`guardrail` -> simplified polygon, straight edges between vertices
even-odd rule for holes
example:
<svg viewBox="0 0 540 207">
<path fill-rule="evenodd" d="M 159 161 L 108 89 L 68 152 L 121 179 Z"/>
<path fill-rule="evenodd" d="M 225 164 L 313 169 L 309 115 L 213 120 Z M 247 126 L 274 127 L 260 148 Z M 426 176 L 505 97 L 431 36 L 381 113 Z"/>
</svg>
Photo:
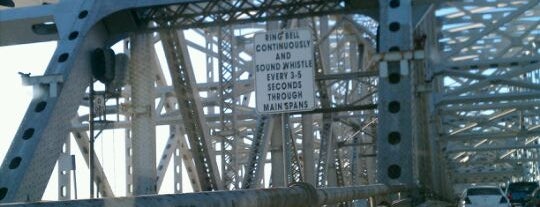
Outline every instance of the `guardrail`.
<svg viewBox="0 0 540 207">
<path fill-rule="evenodd" d="M 103 206 L 126 207 L 160 206 L 161 207 L 200 207 L 246 207 L 250 206 L 265 207 L 279 206 L 284 207 L 305 207 L 318 206 L 332 204 L 375 196 L 407 191 L 408 189 L 404 186 L 388 186 L 380 184 L 372 185 L 344 187 L 332 187 L 315 189 L 312 185 L 305 183 L 294 183 L 290 187 L 282 188 L 253 189 L 245 190 L 219 191 L 177 194 L 139 196 L 81 200 L 59 201 L 27 203 L 23 203 L 1 204 L 2 207 L 54 207 L 58 206 L 71 207 L 86 207 Z"/>
</svg>

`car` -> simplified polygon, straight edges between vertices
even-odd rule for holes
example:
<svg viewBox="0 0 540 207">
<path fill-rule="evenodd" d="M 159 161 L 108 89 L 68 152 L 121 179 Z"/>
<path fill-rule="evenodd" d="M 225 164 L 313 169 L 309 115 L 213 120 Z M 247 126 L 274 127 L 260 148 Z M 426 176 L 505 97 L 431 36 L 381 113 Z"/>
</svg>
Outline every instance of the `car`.
<svg viewBox="0 0 540 207">
<path fill-rule="evenodd" d="M 520 206 L 524 206 L 526 202 L 526 199 L 532 195 L 533 191 L 539 187 L 539 184 L 536 182 L 514 182 L 507 185 L 506 194 L 510 200 L 511 204 L 516 207 Z"/>
<path fill-rule="evenodd" d="M 540 188 L 537 188 L 526 200 L 525 207 L 540 207 Z"/>
<path fill-rule="evenodd" d="M 463 191 L 459 203 L 459 207 L 509 207 L 511 206 L 508 198 L 499 187 L 495 186 L 471 186 Z"/>
</svg>

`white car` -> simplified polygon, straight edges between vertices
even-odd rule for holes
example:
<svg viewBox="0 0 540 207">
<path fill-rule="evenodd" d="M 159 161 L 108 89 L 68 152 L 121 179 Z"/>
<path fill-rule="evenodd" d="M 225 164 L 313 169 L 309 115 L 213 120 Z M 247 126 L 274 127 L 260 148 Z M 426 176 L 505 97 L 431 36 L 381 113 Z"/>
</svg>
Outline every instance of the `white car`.
<svg viewBox="0 0 540 207">
<path fill-rule="evenodd" d="M 464 190 L 463 194 L 461 196 L 459 204 L 460 207 L 510 207 L 511 205 L 508 198 L 502 191 L 499 187 L 495 186 L 473 186 Z"/>
</svg>

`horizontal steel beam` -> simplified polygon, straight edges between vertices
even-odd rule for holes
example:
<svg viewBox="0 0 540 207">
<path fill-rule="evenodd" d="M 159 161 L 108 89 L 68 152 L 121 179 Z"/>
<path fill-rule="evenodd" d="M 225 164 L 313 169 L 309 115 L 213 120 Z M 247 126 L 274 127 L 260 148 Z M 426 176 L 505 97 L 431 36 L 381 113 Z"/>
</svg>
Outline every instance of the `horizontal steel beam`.
<svg viewBox="0 0 540 207">
<path fill-rule="evenodd" d="M 480 161 L 455 162 L 449 161 L 449 166 L 454 167 L 463 167 L 472 166 L 476 167 L 481 166 L 486 166 L 486 165 L 490 166 L 496 164 L 503 164 L 516 165 L 520 163 L 534 162 L 538 162 L 539 158 L 505 158 L 503 159 L 488 159 Z"/>
<path fill-rule="evenodd" d="M 57 40 L 58 39 L 58 35 L 56 31 L 56 25 L 52 25 L 53 30 L 52 33 L 43 33 L 44 31 L 40 34 L 36 32 L 37 25 L 44 25 L 45 22 L 50 23 L 54 22 L 53 14 L 55 11 L 56 6 L 48 5 L 41 6 L 38 6 L 15 9 L 7 9 L 0 12 L 0 37 L 0 46 L 14 45 L 19 44 Z"/>
<path fill-rule="evenodd" d="M 539 99 L 540 95 L 540 92 L 520 92 L 516 93 L 512 93 L 498 94 L 487 94 L 467 96 L 462 96 L 444 97 L 435 105 L 440 106 L 448 104 L 458 104 L 473 103 L 490 102 L 505 101 L 512 100 L 535 99 Z"/>
<path fill-rule="evenodd" d="M 177 114 L 173 111 L 171 115 L 161 116 L 163 117 L 157 117 L 156 121 L 156 125 L 160 126 L 163 125 L 174 125 L 183 122 L 183 119 Z M 117 122 L 99 122 L 95 125 L 96 130 L 107 129 L 116 129 L 127 128 L 132 127 L 130 123 L 126 121 L 121 121 Z M 241 117 L 237 122 L 237 127 L 255 127 L 256 121 L 256 113 L 239 116 Z M 219 119 L 218 115 L 214 114 L 212 115 L 208 115 L 205 117 L 208 125 L 211 128 L 218 128 L 220 123 L 218 123 Z M 72 124 L 71 131 L 85 130 L 88 129 L 88 123 Z M 314 118 L 315 122 L 320 122 L 321 118 L 322 119 L 320 115 L 316 115 Z M 295 123 L 300 122 L 300 118 L 294 117 L 290 120 Z M 85 120 L 84 117 L 87 117 L 87 115 L 82 115 L 80 121 Z"/>
<path fill-rule="evenodd" d="M 538 136 L 540 135 L 540 131 L 536 130 L 532 130 L 534 131 L 518 131 L 496 132 L 486 132 L 476 133 L 458 134 L 454 135 L 444 136 L 441 139 L 444 141 L 470 141 L 482 139 L 487 139 L 491 140 L 496 139 L 521 138 L 523 138 L 522 139 L 534 136 Z"/>
<path fill-rule="evenodd" d="M 297 112 L 293 112 L 290 114 L 302 114 L 325 113 L 334 113 L 338 112 L 355 111 L 369 110 L 373 110 L 377 109 L 377 104 L 365 104 L 367 105 L 347 106 L 341 106 L 325 108 L 318 108 L 311 111 Z"/>
<path fill-rule="evenodd" d="M 540 101 L 530 101 L 522 102 L 524 101 L 520 102 L 500 103 L 476 105 L 452 106 L 448 106 L 440 107 L 439 109 L 441 114 L 451 114 L 456 112 L 465 111 L 476 111 L 489 110 L 491 109 L 496 110 L 511 109 L 515 108 L 519 110 L 520 109 L 532 109 L 540 105 Z"/>
<path fill-rule="evenodd" d="M 528 56 L 524 57 L 500 58 L 490 60 L 474 61 L 470 61 L 452 62 L 434 66 L 438 69 L 450 69 L 459 70 L 457 69 L 464 70 L 472 70 L 492 68 L 505 67 L 511 67 L 521 65 L 525 65 L 534 63 L 538 62 L 540 57 L 536 56 Z"/>
<path fill-rule="evenodd" d="M 369 77 L 378 77 L 378 71 L 364 71 L 360 72 L 355 72 L 343 73 L 329 74 L 319 75 L 315 77 L 315 80 L 319 81 L 320 80 L 357 80 L 358 78 Z"/>
<path fill-rule="evenodd" d="M 498 172 L 488 172 L 466 173 L 461 173 L 453 175 L 453 181 L 457 183 L 464 183 L 485 182 L 504 182 L 508 181 L 510 177 L 517 176 L 521 176 L 523 173 L 520 171 L 502 171 Z"/>
<path fill-rule="evenodd" d="M 540 144 L 535 144 L 525 145 L 521 144 L 519 145 L 514 145 L 494 146 L 489 146 L 475 147 L 477 148 L 471 147 L 462 147 L 450 148 L 445 152 L 447 153 L 466 152 L 470 152 L 491 151 L 509 150 L 514 149 L 535 149 L 540 148 Z"/>
<path fill-rule="evenodd" d="M 286 188 L 257 189 L 247 190 L 221 191 L 179 194 L 160 195 L 95 199 L 63 201 L 48 202 L 4 204 L 0 206 L 5 207 L 54 207 L 58 206 L 71 207 L 85 207 L 104 206 L 127 207 L 159 206 L 164 207 L 185 207 L 190 206 L 207 207 L 245 207 L 243 206 L 272 207 L 276 206 L 285 207 L 299 207 L 318 206 L 332 204 L 375 196 L 401 192 L 408 190 L 405 186 L 388 186 L 379 184 L 362 186 L 324 188 L 316 189 L 311 185 L 304 183 L 298 183 Z"/>
<path fill-rule="evenodd" d="M 375 12 L 378 7 L 377 1 L 366 1 L 330 0 L 321 1 L 294 0 L 285 2 L 279 1 L 248 2 L 238 1 L 200 1 L 181 4 L 176 4 L 173 6 L 161 6 L 153 7 L 140 11 L 138 18 L 140 22 L 157 22 L 158 26 L 150 24 L 143 24 L 149 26 L 143 30 L 154 31 L 161 29 L 168 28 L 182 29 L 229 25 L 234 24 L 241 24 L 297 18 L 335 14 L 362 13 L 377 19 L 378 14 Z"/>
<path fill-rule="evenodd" d="M 117 0 L 113 2 L 109 1 L 87 1 L 73 0 L 71 1 L 60 1 L 54 4 L 44 4 L 36 6 L 9 8 L 11 9 L 0 9 L 0 42 L 0 46 L 13 45 L 48 41 L 61 40 L 60 36 L 65 38 L 73 25 L 72 21 L 77 19 L 71 18 L 73 14 L 78 14 L 82 8 L 80 3 L 84 1 L 86 5 L 92 4 L 91 8 L 97 12 L 90 12 L 90 25 L 94 25 L 105 17 L 110 16 L 107 20 L 102 22 L 108 28 L 110 37 L 120 34 L 125 34 L 131 30 L 135 30 L 135 22 L 130 15 L 130 9 L 139 8 L 147 8 L 151 6 L 158 6 L 176 4 L 183 4 L 195 2 L 199 2 L 201 0 Z M 119 11 L 125 11 L 120 13 L 112 14 Z M 81 34 L 80 36 L 86 36 Z"/>
<path fill-rule="evenodd" d="M 353 143 L 342 141 L 340 142 L 338 142 L 337 145 L 338 148 L 349 147 L 367 146 L 373 146 L 376 144 L 372 142 L 365 142 Z"/>
</svg>

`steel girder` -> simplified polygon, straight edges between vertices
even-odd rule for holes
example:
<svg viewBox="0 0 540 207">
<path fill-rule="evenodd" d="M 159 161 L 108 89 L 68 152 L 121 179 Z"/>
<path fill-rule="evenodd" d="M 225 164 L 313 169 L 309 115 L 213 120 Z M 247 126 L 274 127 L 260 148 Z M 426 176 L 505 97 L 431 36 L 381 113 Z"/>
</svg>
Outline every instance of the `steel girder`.
<svg viewBox="0 0 540 207">
<path fill-rule="evenodd" d="M 108 7 L 108 9 L 104 9 L 105 13 L 107 12 L 111 12 L 116 11 L 120 9 L 127 8 L 131 8 L 141 6 L 147 6 L 151 3 L 140 1 L 142 2 L 131 3 L 127 3 L 124 5 L 119 5 L 121 6 L 116 5 L 111 7 Z M 346 87 L 345 84 L 342 84 L 337 87 L 345 88 Z M 179 2 L 174 2 L 170 1 L 169 3 L 177 3 Z M 347 111 L 351 109 L 344 108 L 344 111 L 345 109 Z M 113 5 L 111 4 L 105 4 L 108 6 Z M 343 43 L 343 41 L 341 41 L 340 45 L 344 44 Z M 100 19 L 98 18 L 96 18 L 96 21 Z M 342 95 L 343 91 L 342 91 L 338 93 L 341 93 Z M 104 38 L 104 42 L 105 40 L 107 38 Z M 163 3 L 161 2 L 156 2 L 159 3 Z M 343 98 L 343 96 L 339 97 L 342 98 Z M 330 110 L 334 110 L 332 109 L 327 109 Z M 316 15 L 318 14 L 314 14 L 312 15 Z M 330 161 L 333 162 L 333 161 L 334 160 Z M 336 63 L 335 61 L 334 63 Z M 328 81 L 327 79 L 326 81 Z"/>
<path fill-rule="evenodd" d="M 301 182 L 304 180 L 303 175 L 301 163 L 298 154 L 296 143 L 296 137 L 292 130 L 294 130 L 292 124 L 293 124 L 290 120 L 290 115 L 283 116 L 283 134 L 285 154 L 287 178 L 287 183 Z"/>
<path fill-rule="evenodd" d="M 58 97 L 51 97 L 47 94 L 34 98 L 28 109 L 24 118 L 0 169 L 0 188 L 4 193 L 0 202 L 29 201 L 36 201 L 40 199 L 47 184 L 48 180 L 61 151 L 62 146 L 69 131 L 69 120 L 75 117 L 78 104 L 83 97 L 85 88 L 90 81 L 90 68 L 89 56 L 83 55 L 96 47 L 103 45 L 104 40 L 107 36 L 101 25 L 94 26 L 96 15 L 93 10 L 94 2 L 78 2 L 68 6 L 75 6 L 75 12 L 64 14 L 63 18 L 69 19 L 69 22 L 63 22 L 66 26 L 61 27 L 64 31 L 60 33 L 61 37 L 56 51 L 44 75 L 58 74 L 62 75 L 65 81 L 58 89 Z M 81 33 L 73 40 L 68 39 L 68 32 L 76 32 Z"/>
<path fill-rule="evenodd" d="M 254 1 L 237 0 L 225 2 L 201 1 L 196 3 L 178 4 L 172 6 L 160 7 L 154 7 L 140 12 L 139 19 L 143 22 L 157 21 L 158 22 L 168 22 L 168 25 L 162 25 L 159 27 L 186 28 L 216 26 L 220 25 L 249 23 L 263 21 L 280 20 L 298 18 L 304 18 L 310 16 L 321 16 L 331 14 L 343 14 L 355 12 L 361 12 L 375 16 L 372 9 L 378 8 L 376 3 L 356 3 L 352 1 L 342 0 L 318 0 L 314 1 L 308 0 L 276 1 Z M 160 28 L 151 26 L 146 29 L 155 30 Z"/>
<path fill-rule="evenodd" d="M 201 189 L 205 191 L 222 189 L 223 188 L 217 167 L 214 152 L 210 138 L 208 129 L 204 120 L 204 116 L 198 92 L 195 86 L 195 77 L 191 65 L 187 51 L 187 46 L 183 43 L 184 39 L 183 34 L 173 30 L 169 30 L 160 33 L 168 63 L 171 75 L 177 96 L 180 111 L 185 121 L 185 128 L 189 138 L 192 151 L 197 172 L 201 185 Z"/>
<path fill-rule="evenodd" d="M 455 174 L 452 178 L 459 182 L 491 182 L 490 177 L 497 177 L 497 182 L 519 179 L 530 179 L 538 176 L 538 170 L 533 168 L 521 168 L 509 160 L 522 160 L 523 165 L 537 166 L 535 161 L 528 158 L 538 153 L 536 144 L 537 136 L 535 130 L 538 124 L 537 99 L 539 66 L 538 64 L 539 52 L 535 45 L 538 41 L 536 33 L 539 22 L 532 20 L 540 15 L 540 8 L 536 0 L 518 2 L 500 1 L 495 2 L 479 1 L 472 5 L 465 2 L 454 2 L 441 5 L 437 13 L 442 23 L 440 44 L 442 57 L 436 64 L 433 78 L 437 95 L 433 96 L 436 104 L 437 128 L 442 150 L 449 164 L 449 171 L 460 171 L 475 169 L 490 169 L 489 173 L 478 172 L 469 179 L 462 179 L 466 176 Z M 493 176 L 498 173 L 505 176 Z"/>
<path fill-rule="evenodd" d="M 133 195 L 143 195 L 156 194 L 157 190 L 156 177 L 157 179 L 156 162 L 156 131 L 154 118 L 155 116 L 155 104 L 153 92 L 155 79 L 153 70 L 148 68 L 155 67 L 157 60 L 154 59 L 155 53 L 151 34 L 137 34 L 130 36 L 131 57 L 130 59 L 129 78 L 129 83 L 131 87 L 131 110 L 130 119 L 132 124 L 130 137 L 132 148 L 131 158 L 132 162 L 127 164 L 132 165 L 133 186 L 132 191 Z"/>
<path fill-rule="evenodd" d="M 69 200 L 71 197 L 71 175 L 76 172 L 71 172 L 74 167 L 74 162 L 75 161 L 71 160 L 75 158 L 71 156 L 71 144 L 70 136 L 68 135 L 65 142 L 60 156 L 58 162 L 58 173 L 57 171 L 58 179 L 58 200 Z"/>
<path fill-rule="evenodd" d="M 314 128 L 313 126 L 314 120 L 312 115 L 302 115 L 302 121 L 301 119 L 302 127 L 302 150 L 303 172 L 304 178 L 303 182 L 310 183 L 308 184 L 314 185 L 316 184 L 315 169 L 314 136 Z"/>
<path fill-rule="evenodd" d="M 268 152 L 269 138 L 272 132 L 273 126 L 269 125 L 272 123 L 267 116 L 258 116 L 257 121 L 250 152 L 248 157 L 248 161 L 246 167 L 246 174 L 244 175 L 244 179 L 242 183 L 242 188 L 244 189 L 257 188 L 262 187 L 261 182 L 262 176 L 264 172 L 264 165 L 267 153 Z"/>
<path fill-rule="evenodd" d="M 198 175 L 195 172 L 195 167 L 193 161 L 193 156 L 191 152 L 188 148 L 188 145 L 185 136 L 185 129 L 183 125 L 179 124 L 175 126 L 170 126 L 170 135 L 164 148 L 158 165 L 157 166 L 157 189 L 160 189 L 170 162 L 171 158 L 173 158 L 174 168 L 174 193 L 182 193 L 182 164 L 185 165 L 192 189 L 196 192 L 201 191 Z M 162 99 L 164 114 L 160 114 L 161 110 L 157 109 L 157 114 L 164 116 L 174 111 L 177 104 L 177 100 L 171 97 L 168 97 L 163 93 Z M 163 70 L 158 61 L 156 67 L 154 67 L 156 76 L 156 83 L 157 87 L 163 87 L 167 86 Z M 176 122 L 181 124 L 181 119 Z M 157 54 L 155 58 L 158 59 Z"/>
<path fill-rule="evenodd" d="M 91 1 L 76 1 L 62 2 L 52 6 L 38 7 L 2 12 L 2 16 L 12 12 L 14 17 L 2 21 L 3 23 L 10 22 L 19 26 L 33 26 L 28 22 L 24 22 L 20 15 L 34 11 L 40 17 L 51 15 L 51 11 L 60 11 L 54 14 L 56 30 L 59 40 L 57 49 L 44 75 L 62 75 L 64 81 L 57 91 L 58 96 L 54 97 L 44 94 L 34 99 L 29 107 L 24 120 L 0 169 L 2 176 L 0 180 L 0 188 L 3 194 L 0 202 L 21 201 L 32 201 L 39 200 L 46 186 L 50 174 L 59 155 L 63 142 L 60 138 L 65 136 L 69 131 L 69 120 L 74 117 L 80 101 L 85 94 L 84 90 L 90 81 L 90 57 L 86 54 L 97 47 L 104 47 L 110 39 L 109 33 L 99 21 L 114 12 L 125 9 L 182 2 L 188 1 L 119 1 L 115 2 Z M 7 44 L 35 41 L 31 35 L 26 35 L 30 30 L 17 35 L 3 34 L 1 39 L 8 40 Z"/>
<path fill-rule="evenodd" d="M 317 166 L 317 187 L 329 186 L 327 177 L 329 165 L 335 163 L 329 159 L 328 153 L 332 153 L 331 148 L 331 141 L 332 115 L 331 113 L 324 113 L 323 115 L 321 137 L 321 143 L 319 153 L 319 158 Z M 329 47 L 329 43 L 326 38 L 322 39 L 320 36 L 324 35 L 329 32 L 328 19 L 326 18 L 322 18 L 319 30 L 321 35 L 316 37 L 315 41 L 318 42 L 318 46 L 314 48 L 315 54 L 315 76 L 321 76 L 329 70 L 329 57 L 328 53 Z M 324 80 L 320 80 L 316 82 L 318 90 L 318 97 L 320 100 L 321 107 L 326 108 L 330 107 L 328 88 Z M 314 34 L 317 34 L 317 29 L 314 20 L 311 25 Z M 334 184 L 330 184 L 331 187 Z"/>
<path fill-rule="evenodd" d="M 67 201 L 34 203 L 26 204 L 13 204 L 1 205 L 6 207 L 29 206 L 41 207 L 56 206 L 75 206 L 79 207 L 92 206 L 105 206 L 132 207 L 155 206 L 171 207 L 175 206 L 232 207 L 246 207 L 250 206 L 267 207 L 279 206 L 288 207 L 303 207 L 328 205 L 356 199 L 364 199 L 374 195 L 383 195 L 406 191 L 409 190 L 403 186 L 368 185 L 364 186 L 353 186 L 337 188 L 322 188 L 316 189 L 311 185 L 303 183 L 296 183 L 287 188 L 258 189 L 254 190 L 240 190 L 198 193 L 146 196 L 97 199 Z"/>
<path fill-rule="evenodd" d="M 237 119 L 236 106 L 238 103 L 236 96 L 237 89 L 234 87 L 237 79 L 236 72 L 237 68 L 234 62 L 237 56 L 236 42 L 234 36 L 234 30 L 229 26 L 225 27 L 219 27 L 218 36 L 218 48 L 219 54 L 218 58 L 219 84 L 220 84 L 218 97 L 220 98 L 219 111 L 221 127 L 220 131 L 216 133 L 222 137 L 221 147 L 222 149 L 222 173 L 224 189 L 239 189 L 239 164 L 237 159 L 238 155 L 238 142 L 242 141 L 238 134 L 238 128 L 236 127 Z"/>
<path fill-rule="evenodd" d="M 404 183 L 408 185 L 415 185 L 414 168 L 415 155 L 413 152 L 413 137 L 412 108 L 413 100 L 411 76 L 412 72 L 410 60 L 405 59 L 394 61 L 387 61 L 379 65 L 380 76 L 378 88 L 378 120 L 379 125 L 377 135 L 381 141 L 377 143 L 377 151 L 386 153 L 377 157 L 378 181 L 384 183 L 390 184 L 395 183 Z M 413 40 L 412 35 L 413 31 L 412 18 L 412 1 L 402 1 L 397 5 L 385 0 L 379 0 L 381 15 L 380 21 L 379 52 L 406 51 L 413 49 Z"/>
</svg>

